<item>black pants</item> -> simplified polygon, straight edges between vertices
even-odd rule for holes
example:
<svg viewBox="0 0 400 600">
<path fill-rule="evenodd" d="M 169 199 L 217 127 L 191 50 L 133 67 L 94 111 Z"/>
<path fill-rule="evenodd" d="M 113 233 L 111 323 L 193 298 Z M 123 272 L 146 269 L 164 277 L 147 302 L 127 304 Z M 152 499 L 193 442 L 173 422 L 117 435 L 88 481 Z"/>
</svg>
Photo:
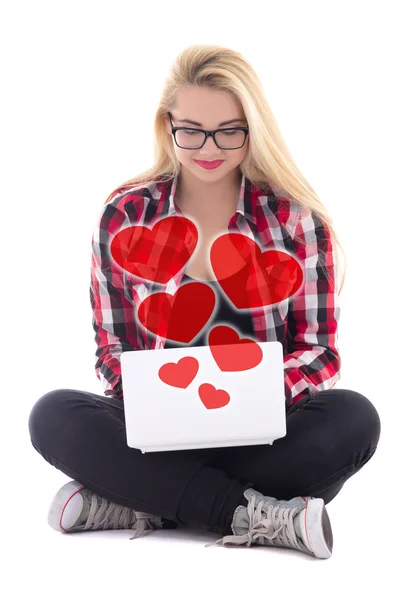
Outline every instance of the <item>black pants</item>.
<svg viewBox="0 0 400 600">
<path fill-rule="evenodd" d="M 75 389 L 57 389 L 44 394 L 36 401 L 29 415 L 29 429 L 31 441 L 36 450 L 52 465 L 94 492 L 121 505 L 163 517 L 166 527 L 189 526 L 198 527 L 224 535 L 229 533 L 232 514 L 240 502 L 244 490 L 251 486 L 265 495 L 281 499 L 303 496 L 322 497 L 327 505 L 338 493 L 345 482 L 368 462 L 374 453 L 380 437 L 381 423 L 374 405 L 361 393 L 345 389 L 333 389 L 308 395 L 290 408 L 287 414 L 287 435 L 270 445 L 262 445 L 145 453 L 127 446 L 126 439 L 123 401 Z"/>
</svg>

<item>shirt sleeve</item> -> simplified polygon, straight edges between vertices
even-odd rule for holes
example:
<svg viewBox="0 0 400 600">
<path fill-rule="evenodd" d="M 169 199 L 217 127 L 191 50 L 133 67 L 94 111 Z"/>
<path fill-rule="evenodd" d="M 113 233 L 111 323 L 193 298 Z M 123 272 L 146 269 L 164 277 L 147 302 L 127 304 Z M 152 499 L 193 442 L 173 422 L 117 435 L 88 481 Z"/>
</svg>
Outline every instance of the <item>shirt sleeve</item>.
<svg viewBox="0 0 400 600">
<path fill-rule="evenodd" d="M 338 347 L 338 323 L 340 315 L 340 309 L 337 288 L 336 271 L 330 231 L 321 218 L 309 209 L 304 209 L 295 227 L 293 239 L 297 256 L 302 264 L 304 279 L 301 289 L 289 300 L 288 319 L 288 328 L 292 342 L 291 352 L 284 356 L 285 390 L 287 408 L 309 393 L 330 389 L 340 378 L 341 360 Z M 300 238 L 301 244 L 295 238 Z"/>
<path fill-rule="evenodd" d="M 110 250 L 110 244 L 115 234 L 121 229 L 126 217 L 123 211 L 108 203 L 102 213 L 94 230 L 92 238 L 90 295 L 93 316 L 92 320 L 97 348 L 95 354 L 97 358 L 95 365 L 95 372 L 98 379 L 102 382 L 105 396 L 111 396 L 118 399 L 123 399 L 120 358 L 123 351 L 140 349 L 140 333 L 137 327 L 133 305 L 125 295 L 124 272 L 113 259 Z"/>
</svg>

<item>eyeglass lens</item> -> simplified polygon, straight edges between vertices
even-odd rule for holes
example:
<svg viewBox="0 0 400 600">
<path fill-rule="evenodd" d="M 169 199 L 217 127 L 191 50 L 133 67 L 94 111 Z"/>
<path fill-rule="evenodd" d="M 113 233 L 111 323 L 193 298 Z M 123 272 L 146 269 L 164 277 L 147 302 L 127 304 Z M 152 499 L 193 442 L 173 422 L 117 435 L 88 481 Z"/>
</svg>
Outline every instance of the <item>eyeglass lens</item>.
<svg viewBox="0 0 400 600">
<path fill-rule="evenodd" d="M 243 130 L 235 129 L 226 130 L 217 132 L 215 138 L 218 146 L 223 149 L 232 149 L 240 147 L 244 144 L 245 138 L 245 133 Z M 180 129 L 175 132 L 177 145 L 189 149 L 195 149 L 201 147 L 204 142 L 205 136 L 204 132 L 187 129 Z"/>
</svg>

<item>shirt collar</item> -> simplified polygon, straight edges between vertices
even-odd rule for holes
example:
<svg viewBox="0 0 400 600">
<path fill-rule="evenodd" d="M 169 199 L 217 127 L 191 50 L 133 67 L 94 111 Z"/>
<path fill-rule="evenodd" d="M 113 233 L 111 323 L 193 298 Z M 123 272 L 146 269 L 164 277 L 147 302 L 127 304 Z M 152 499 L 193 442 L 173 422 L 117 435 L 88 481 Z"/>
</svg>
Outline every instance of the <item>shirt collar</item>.
<svg viewBox="0 0 400 600">
<path fill-rule="evenodd" d="M 255 189 L 250 180 L 242 173 L 242 177 L 238 202 L 236 212 L 241 214 L 245 218 L 255 224 L 256 222 L 256 208 L 255 203 L 257 200 L 257 194 L 255 193 Z M 177 215 L 184 216 L 175 202 L 175 195 L 177 187 L 179 174 L 170 180 L 166 188 L 166 194 L 168 198 L 168 216 Z"/>
</svg>

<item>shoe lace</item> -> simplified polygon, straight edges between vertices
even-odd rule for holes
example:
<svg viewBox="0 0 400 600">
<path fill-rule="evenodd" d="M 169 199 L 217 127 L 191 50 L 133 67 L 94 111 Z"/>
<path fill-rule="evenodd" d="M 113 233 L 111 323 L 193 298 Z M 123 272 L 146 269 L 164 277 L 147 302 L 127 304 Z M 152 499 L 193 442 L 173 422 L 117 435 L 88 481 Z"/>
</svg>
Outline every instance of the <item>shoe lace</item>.
<svg viewBox="0 0 400 600">
<path fill-rule="evenodd" d="M 224 546 L 228 544 L 243 545 L 249 546 L 261 538 L 265 538 L 269 541 L 263 545 L 292 547 L 303 551 L 308 551 L 304 544 L 297 536 L 294 526 L 294 519 L 296 507 L 288 507 L 276 505 L 268 505 L 266 510 L 264 506 L 264 502 L 260 501 L 255 510 L 255 496 L 252 496 L 248 504 L 247 508 L 249 519 L 249 530 L 246 534 L 240 535 L 228 535 L 206 546 L 220 545 Z"/>
<path fill-rule="evenodd" d="M 155 529 L 155 521 L 157 522 L 157 526 L 162 528 L 161 519 L 145 512 L 135 511 L 136 519 L 136 524 L 135 531 L 132 537 L 128 538 L 131 540 L 142 536 L 148 534 L 151 530 Z"/>
<path fill-rule="evenodd" d="M 129 529 L 131 528 L 135 530 L 134 535 L 129 539 L 134 539 L 142 536 L 148 533 L 157 526 L 161 527 L 161 519 L 150 514 L 134 510 L 131 508 L 123 506 L 103 498 L 102 498 L 100 504 L 95 494 L 92 494 L 90 501 L 90 507 L 87 520 L 83 529 L 86 530 L 91 529 L 95 530 L 100 529 Z"/>
</svg>

